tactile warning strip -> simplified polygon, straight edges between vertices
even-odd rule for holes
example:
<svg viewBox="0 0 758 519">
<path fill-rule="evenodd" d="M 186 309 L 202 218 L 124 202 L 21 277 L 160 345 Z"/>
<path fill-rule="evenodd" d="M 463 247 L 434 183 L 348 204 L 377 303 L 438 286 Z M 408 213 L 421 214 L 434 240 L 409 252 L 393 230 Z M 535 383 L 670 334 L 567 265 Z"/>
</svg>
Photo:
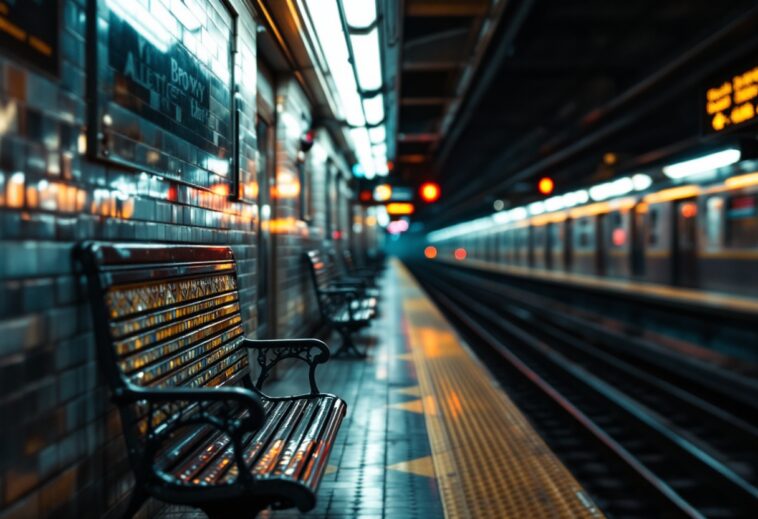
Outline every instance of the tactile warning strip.
<svg viewBox="0 0 758 519">
<path fill-rule="evenodd" d="M 482 517 L 504 518 L 547 517 L 603 517 L 601 513 L 570 473 L 556 457 L 505 393 L 497 387 L 483 366 L 469 354 L 442 314 L 423 292 L 403 265 L 395 263 L 403 306 L 405 329 L 414 358 L 436 474 L 447 518 Z"/>
</svg>

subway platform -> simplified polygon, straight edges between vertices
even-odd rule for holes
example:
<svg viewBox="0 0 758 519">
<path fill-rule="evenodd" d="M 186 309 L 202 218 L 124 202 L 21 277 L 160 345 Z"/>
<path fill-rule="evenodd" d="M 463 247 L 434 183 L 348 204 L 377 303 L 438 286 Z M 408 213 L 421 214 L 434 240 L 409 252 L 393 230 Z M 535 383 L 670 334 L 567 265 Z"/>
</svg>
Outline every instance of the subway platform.
<svg viewBox="0 0 758 519">
<path fill-rule="evenodd" d="M 294 518 L 349 518 L 580 517 L 602 517 L 602 513 L 505 394 L 401 263 L 393 260 L 384 275 L 380 318 L 359 336 L 358 346 L 366 349 L 367 359 L 333 360 L 321 367 L 318 376 L 324 390 L 341 396 L 348 404 L 348 412 L 337 439 L 319 489 L 317 507 L 305 515 L 292 510 L 266 511 L 259 516 L 275 519 Z M 267 392 L 274 395 L 289 394 L 304 390 L 302 374 L 295 368 L 285 371 Z M 205 517 L 202 512 L 174 506 L 162 510 L 161 519 L 184 519 Z"/>
</svg>

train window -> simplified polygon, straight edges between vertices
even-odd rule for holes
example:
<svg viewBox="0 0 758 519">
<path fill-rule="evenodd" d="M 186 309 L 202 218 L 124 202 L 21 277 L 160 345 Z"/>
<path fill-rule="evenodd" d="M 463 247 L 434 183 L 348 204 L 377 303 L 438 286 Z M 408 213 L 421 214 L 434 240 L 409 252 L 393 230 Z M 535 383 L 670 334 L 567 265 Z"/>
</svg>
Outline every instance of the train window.
<svg viewBox="0 0 758 519">
<path fill-rule="evenodd" d="M 758 247 L 758 195 L 752 194 L 748 195 L 738 195 L 729 198 L 726 205 L 726 240 L 727 246 L 734 248 L 751 248 Z"/>
<path fill-rule="evenodd" d="M 719 249 L 722 245 L 723 213 L 724 200 L 719 196 L 709 197 L 706 203 L 706 212 L 704 221 L 707 247 Z"/>
<path fill-rule="evenodd" d="M 658 245 L 659 241 L 659 218 L 660 208 L 650 208 L 648 215 L 648 245 L 653 246 Z"/>
<path fill-rule="evenodd" d="M 592 248 L 594 236 L 592 232 L 593 220 L 589 218 L 582 218 L 577 220 L 576 219 L 575 227 L 576 245 L 578 249 L 585 249 Z"/>
</svg>

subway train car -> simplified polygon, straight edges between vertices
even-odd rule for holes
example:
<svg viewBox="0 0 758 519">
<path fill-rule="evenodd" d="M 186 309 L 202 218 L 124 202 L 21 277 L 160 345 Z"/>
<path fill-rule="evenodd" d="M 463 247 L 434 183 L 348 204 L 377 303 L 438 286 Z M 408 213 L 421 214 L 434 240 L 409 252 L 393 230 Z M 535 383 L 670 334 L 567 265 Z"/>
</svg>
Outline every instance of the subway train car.
<svg viewBox="0 0 758 519">
<path fill-rule="evenodd" d="M 342 126 L 324 124 L 342 115 L 333 113 L 320 63 L 308 63 L 307 36 L 294 22 L 275 24 L 291 16 L 285 3 L 273 3 L 276 13 L 262 13 L 243 0 L 197 0 L 191 5 L 203 15 L 195 17 L 182 2 L 114 0 L 41 0 L 2 3 L 0 31 L 0 337 L 0 384 L 4 422 L 12 415 L 18 426 L 2 435 L 3 453 L 0 462 L 0 509 L 15 509 L 15 517 L 90 517 L 116 515 L 134 486 L 124 446 L 116 432 L 118 418 L 97 368 L 90 310 L 73 252 L 83 240 L 232 246 L 237 262 L 242 323 L 250 338 L 281 338 L 311 335 L 321 323 L 303 260 L 303 252 L 315 246 L 349 249 L 357 260 L 376 252 L 379 237 L 374 210 L 354 203 L 352 166 L 356 153 Z"/>
<path fill-rule="evenodd" d="M 501 266 L 512 269 L 563 273 L 609 279 L 631 280 L 674 286 L 758 296 L 758 172 L 749 172 L 756 166 L 751 161 L 721 172 L 717 181 L 656 186 L 648 175 L 637 175 L 520 207 L 432 232 L 427 237 L 430 243 L 439 248 L 438 258 L 450 261 L 463 260 Z"/>
</svg>

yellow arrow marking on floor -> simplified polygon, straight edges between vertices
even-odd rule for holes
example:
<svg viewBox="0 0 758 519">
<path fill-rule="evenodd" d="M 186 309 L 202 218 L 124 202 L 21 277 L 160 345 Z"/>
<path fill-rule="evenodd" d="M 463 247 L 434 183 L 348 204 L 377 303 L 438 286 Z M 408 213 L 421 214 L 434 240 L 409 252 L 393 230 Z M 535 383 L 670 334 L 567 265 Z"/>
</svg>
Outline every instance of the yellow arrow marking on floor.
<svg viewBox="0 0 758 519">
<path fill-rule="evenodd" d="M 395 464 L 388 466 L 388 469 L 404 472 L 426 477 L 434 478 L 435 476 L 433 460 L 431 456 L 426 456 L 412 460 Z"/>
</svg>

